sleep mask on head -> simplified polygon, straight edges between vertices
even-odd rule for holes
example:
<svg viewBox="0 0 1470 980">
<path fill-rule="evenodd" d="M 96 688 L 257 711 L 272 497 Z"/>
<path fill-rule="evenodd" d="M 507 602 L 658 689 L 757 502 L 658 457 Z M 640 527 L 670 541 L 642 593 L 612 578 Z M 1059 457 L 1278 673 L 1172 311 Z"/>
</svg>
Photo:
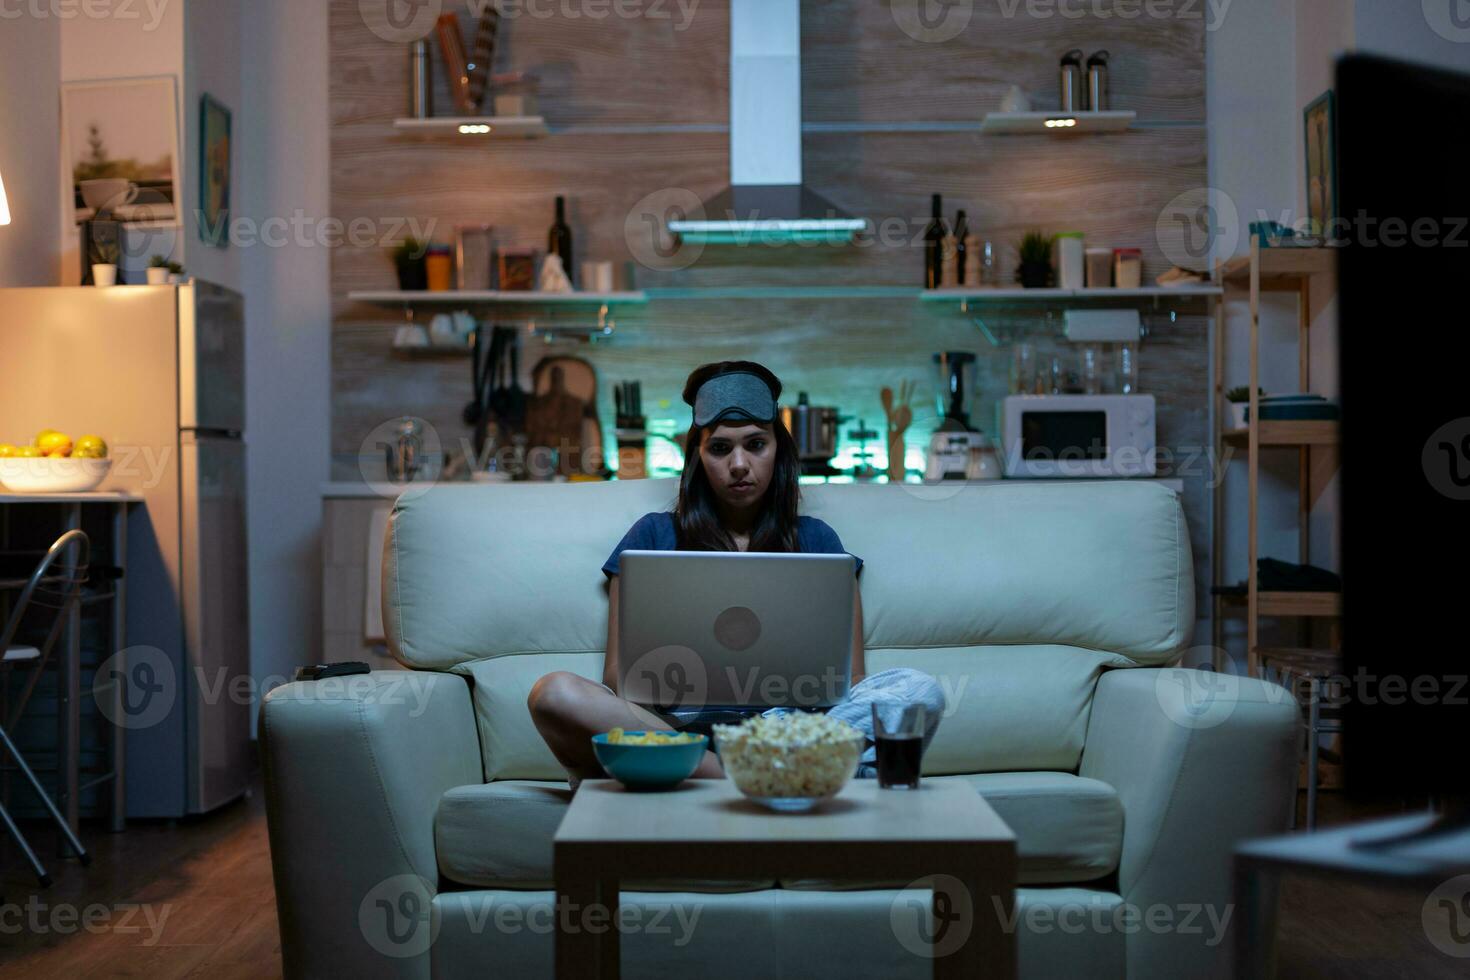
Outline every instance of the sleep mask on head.
<svg viewBox="0 0 1470 980">
<path fill-rule="evenodd" d="M 716 376 L 705 382 L 697 391 L 693 408 L 694 424 L 703 427 L 722 420 L 740 420 L 759 423 L 772 423 L 776 414 L 776 404 L 771 390 L 760 376 L 745 372 L 735 372 Z"/>
</svg>

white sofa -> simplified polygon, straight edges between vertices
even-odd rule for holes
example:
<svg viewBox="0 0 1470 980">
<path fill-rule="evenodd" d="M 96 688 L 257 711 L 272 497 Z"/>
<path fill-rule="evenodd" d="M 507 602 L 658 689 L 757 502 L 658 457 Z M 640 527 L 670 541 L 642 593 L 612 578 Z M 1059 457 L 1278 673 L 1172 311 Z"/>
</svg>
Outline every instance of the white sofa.
<svg viewBox="0 0 1470 980">
<path fill-rule="evenodd" d="M 924 762 L 925 779 L 963 781 L 984 795 L 1019 837 L 1018 956 L 1023 977 L 1191 978 L 1229 975 L 1230 852 L 1237 839 L 1285 830 L 1294 799 L 1298 708 L 1284 689 L 1244 678 L 1202 689 L 1195 674 L 1168 667 L 1190 641 L 1195 603 L 1188 534 L 1176 495 L 1152 483 L 1061 483 L 931 487 L 870 485 L 805 487 L 804 511 L 826 519 L 867 564 L 861 577 L 868 669 L 914 665 L 944 683 L 950 706 Z M 391 650 L 409 670 L 282 686 L 264 701 L 261 728 L 283 955 L 287 976 L 551 977 L 551 838 L 569 798 L 563 774 L 533 728 L 524 701 L 536 678 L 558 668 L 600 678 L 607 602 L 600 564 L 637 516 L 672 505 L 672 480 L 578 485 L 443 486 L 399 499 L 384 555 L 384 612 Z M 667 907 L 698 908 L 693 931 L 645 929 L 622 939 L 624 977 L 768 977 L 835 976 L 930 977 L 933 963 L 904 946 L 893 925 L 899 882 L 643 882 L 622 901 L 651 915 Z"/>
</svg>

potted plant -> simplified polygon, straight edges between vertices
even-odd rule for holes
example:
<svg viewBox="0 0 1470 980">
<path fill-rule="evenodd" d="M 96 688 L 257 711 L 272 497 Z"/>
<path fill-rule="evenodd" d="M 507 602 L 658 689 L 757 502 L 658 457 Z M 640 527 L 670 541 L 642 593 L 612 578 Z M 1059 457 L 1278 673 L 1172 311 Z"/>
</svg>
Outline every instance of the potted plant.
<svg viewBox="0 0 1470 980">
<path fill-rule="evenodd" d="M 118 268 L 117 264 L 119 253 L 117 244 L 113 242 L 100 242 L 93 250 L 94 261 L 91 266 L 94 285 L 98 287 L 110 287 L 116 284 L 118 276 Z"/>
<path fill-rule="evenodd" d="M 409 236 L 392 251 L 400 289 L 406 291 L 427 289 L 427 274 L 426 259 L 428 244 Z"/>
<path fill-rule="evenodd" d="M 1250 399 L 1250 392 L 1248 386 L 1237 386 L 1228 390 L 1225 396 L 1230 406 L 1231 418 L 1231 429 L 1238 430 L 1246 428 L 1248 423 L 1246 417 Z M 1258 394 L 1265 395 L 1264 389 L 1258 388 Z"/>
<path fill-rule="evenodd" d="M 1018 248 L 1019 256 L 1018 279 L 1024 288 L 1043 288 L 1049 285 L 1052 271 L 1051 266 L 1052 239 L 1038 231 L 1031 231 L 1024 236 Z"/>
<path fill-rule="evenodd" d="M 153 254 L 146 272 L 146 280 L 149 285 L 160 285 L 169 283 L 170 264 L 166 257 L 160 254 Z"/>
<path fill-rule="evenodd" d="M 167 262 L 168 282 L 172 284 L 180 284 L 186 277 L 184 271 L 184 267 L 179 263 L 174 261 Z"/>
</svg>

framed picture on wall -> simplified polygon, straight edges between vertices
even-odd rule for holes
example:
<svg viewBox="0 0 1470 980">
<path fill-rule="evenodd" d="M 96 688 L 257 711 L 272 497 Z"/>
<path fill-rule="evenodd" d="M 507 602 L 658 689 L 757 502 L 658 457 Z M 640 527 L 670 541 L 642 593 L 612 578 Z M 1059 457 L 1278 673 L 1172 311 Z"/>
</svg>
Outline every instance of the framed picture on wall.
<svg viewBox="0 0 1470 980">
<path fill-rule="evenodd" d="M 231 170 L 231 111 L 208 93 L 201 96 L 200 109 L 200 203 L 199 230 L 201 239 L 207 244 L 221 248 L 228 247 L 228 227 L 230 210 Z"/>
<path fill-rule="evenodd" d="M 1335 126 L 1333 92 L 1329 90 L 1307 105 L 1304 112 L 1305 157 L 1309 230 L 1312 235 L 1326 235 L 1337 230 L 1332 226 L 1337 216 L 1337 185 L 1335 167 Z"/>
<path fill-rule="evenodd" d="M 179 225 L 176 83 L 172 76 L 65 83 L 62 87 L 62 159 L 71 187 L 68 217 L 64 223 L 74 227 L 100 215 L 131 226 L 158 227 Z"/>
</svg>

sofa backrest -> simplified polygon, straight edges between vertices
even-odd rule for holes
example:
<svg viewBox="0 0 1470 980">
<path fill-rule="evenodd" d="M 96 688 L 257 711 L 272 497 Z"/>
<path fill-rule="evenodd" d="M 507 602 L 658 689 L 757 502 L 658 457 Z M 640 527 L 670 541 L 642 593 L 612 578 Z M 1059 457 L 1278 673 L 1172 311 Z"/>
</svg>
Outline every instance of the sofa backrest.
<svg viewBox="0 0 1470 980">
<path fill-rule="evenodd" d="M 926 759 L 926 771 L 1076 768 L 1095 676 L 1103 669 L 1170 662 L 1192 634 L 1194 601 L 1188 533 L 1176 494 L 1154 483 L 1060 482 L 946 486 L 826 485 L 803 487 L 803 511 L 829 522 L 849 550 L 867 562 L 861 577 L 868 671 L 902 664 L 932 671 L 945 684 L 952 706 Z M 600 678 L 608 606 L 601 565 L 630 525 L 644 513 L 672 508 L 675 480 L 585 484 L 445 485 L 399 499 L 385 547 L 384 620 L 391 651 L 406 667 L 463 672 L 474 678 L 488 776 L 555 777 L 559 772 L 531 724 L 523 702 L 536 675 L 558 668 Z"/>
</svg>

